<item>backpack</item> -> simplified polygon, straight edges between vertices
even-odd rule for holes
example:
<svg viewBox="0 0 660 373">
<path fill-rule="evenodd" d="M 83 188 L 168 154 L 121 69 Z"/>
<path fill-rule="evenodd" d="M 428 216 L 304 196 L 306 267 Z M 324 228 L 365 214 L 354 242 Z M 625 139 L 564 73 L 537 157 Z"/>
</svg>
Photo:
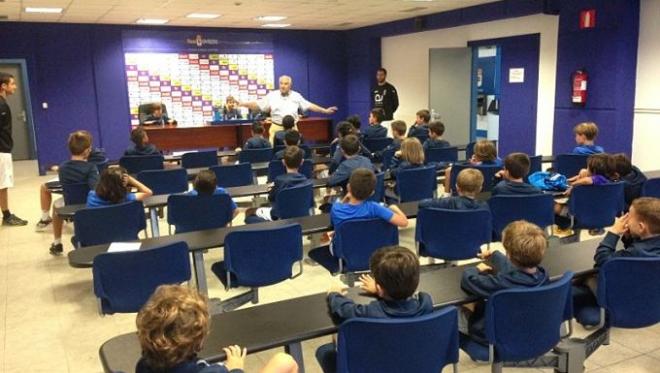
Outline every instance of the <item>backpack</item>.
<svg viewBox="0 0 660 373">
<path fill-rule="evenodd" d="M 529 183 L 534 186 L 542 190 L 547 191 L 565 191 L 568 187 L 567 179 L 564 175 L 557 173 L 553 173 L 538 171 L 528 176 Z"/>
</svg>

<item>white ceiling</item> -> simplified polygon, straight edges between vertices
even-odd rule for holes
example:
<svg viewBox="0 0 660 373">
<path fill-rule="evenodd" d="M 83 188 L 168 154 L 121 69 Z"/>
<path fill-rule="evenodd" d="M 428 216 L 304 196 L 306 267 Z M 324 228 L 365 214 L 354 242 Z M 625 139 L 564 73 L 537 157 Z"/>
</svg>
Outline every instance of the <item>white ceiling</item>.
<svg viewBox="0 0 660 373">
<path fill-rule="evenodd" d="M 0 16 L 7 15 L 9 21 L 77 23 L 134 24 L 138 18 L 163 18 L 169 20 L 168 25 L 218 27 L 256 28 L 267 22 L 256 21 L 255 16 L 274 15 L 288 16 L 286 20 L 278 22 L 290 24 L 292 29 L 309 29 L 344 30 L 486 3 L 494 0 L 312 0 L 136 0 L 0 0 Z M 65 10 L 61 14 L 46 14 L 24 13 L 25 7 L 60 7 Z M 186 18 L 186 15 L 193 12 L 222 14 L 220 18 L 209 20 Z"/>
</svg>

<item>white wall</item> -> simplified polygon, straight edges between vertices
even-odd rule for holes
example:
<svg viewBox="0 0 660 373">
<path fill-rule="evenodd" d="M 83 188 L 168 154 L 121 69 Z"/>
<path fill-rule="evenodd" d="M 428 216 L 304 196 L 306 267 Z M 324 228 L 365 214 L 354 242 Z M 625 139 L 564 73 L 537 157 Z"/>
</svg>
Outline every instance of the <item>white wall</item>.
<svg viewBox="0 0 660 373">
<path fill-rule="evenodd" d="M 660 25 L 657 21 L 660 17 L 660 0 L 642 0 L 640 12 L 640 29 L 638 53 L 635 110 L 633 128 L 632 162 L 643 170 L 653 170 L 660 169 L 660 147 L 657 143 L 660 139 L 660 37 Z"/>
<path fill-rule="evenodd" d="M 388 69 L 388 80 L 397 87 L 400 103 L 395 118 L 404 120 L 408 125 L 414 121 L 416 111 L 429 105 L 429 48 L 466 47 L 468 41 L 505 37 L 528 34 L 540 33 L 540 57 L 537 114 L 536 149 L 537 154 L 552 154 L 552 142 L 554 115 L 555 80 L 556 72 L 558 25 L 558 16 L 540 14 L 530 16 L 423 32 L 382 38 L 382 65 Z"/>
</svg>

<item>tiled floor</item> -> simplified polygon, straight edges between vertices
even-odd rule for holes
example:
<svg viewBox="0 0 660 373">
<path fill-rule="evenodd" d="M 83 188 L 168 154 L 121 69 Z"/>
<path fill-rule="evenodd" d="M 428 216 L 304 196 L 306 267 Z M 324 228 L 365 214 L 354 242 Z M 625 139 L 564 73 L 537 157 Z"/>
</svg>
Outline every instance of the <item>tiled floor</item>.
<svg viewBox="0 0 660 373">
<path fill-rule="evenodd" d="M 0 369 L 4 372 L 102 372 L 97 351 L 103 342 L 116 335 L 134 331 L 134 314 L 101 317 L 97 313 L 92 288 L 91 270 L 70 268 L 65 257 L 53 257 L 47 253 L 51 238 L 50 232 L 36 233 L 33 227 L 39 217 L 38 186 L 52 176 L 38 177 L 36 162 L 15 162 L 16 187 L 10 191 L 11 208 L 17 215 L 30 221 L 27 227 L 14 228 L 0 227 Z M 660 372 L 660 324 L 654 327 L 637 330 L 616 330 L 612 332 L 611 344 L 600 349 L 587 362 L 587 370 L 602 373 L 641 373 Z M 305 265 L 304 274 L 297 279 L 261 290 L 261 303 L 325 291 L 334 279 L 320 267 Z M 320 372 L 314 358 L 316 346 L 331 340 L 327 337 L 303 343 L 307 372 Z M 489 367 L 472 363 L 466 355 L 461 355 L 460 372 L 490 372 Z M 248 356 L 247 372 L 256 372 L 273 351 Z M 222 290 L 216 278 L 209 276 L 210 297 L 226 298 L 228 294 Z M 414 227 L 401 231 L 401 244 L 412 248 Z M 207 256 L 207 267 L 221 256 L 220 250 L 212 250 Z M 552 370 L 516 369 L 516 372 L 550 372 Z M 71 227 L 67 225 L 63 242 L 67 243 L 71 234 Z M 578 336 L 587 333 L 578 327 Z M 65 252 L 71 249 L 70 244 L 66 244 Z M 167 232 L 164 225 L 160 232 Z"/>
</svg>

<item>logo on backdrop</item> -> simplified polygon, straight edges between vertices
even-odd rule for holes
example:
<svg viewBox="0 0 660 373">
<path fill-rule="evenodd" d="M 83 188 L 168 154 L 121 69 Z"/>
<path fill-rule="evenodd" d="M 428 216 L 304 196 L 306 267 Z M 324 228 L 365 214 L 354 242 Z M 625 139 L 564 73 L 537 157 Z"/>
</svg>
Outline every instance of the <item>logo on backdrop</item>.
<svg viewBox="0 0 660 373">
<path fill-rule="evenodd" d="M 202 47 L 205 45 L 218 45 L 220 40 L 216 39 L 205 39 L 201 34 L 197 34 L 195 38 L 193 39 L 186 39 L 186 43 L 188 44 L 195 45 L 198 47 Z"/>
</svg>

